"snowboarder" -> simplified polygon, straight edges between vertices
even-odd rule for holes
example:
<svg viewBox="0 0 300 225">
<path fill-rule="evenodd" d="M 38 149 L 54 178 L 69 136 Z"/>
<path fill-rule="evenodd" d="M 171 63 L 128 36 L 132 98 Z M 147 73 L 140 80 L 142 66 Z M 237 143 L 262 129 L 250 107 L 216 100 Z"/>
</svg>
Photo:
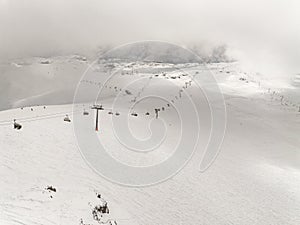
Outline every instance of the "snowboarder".
<svg viewBox="0 0 300 225">
<path fill-rule="evenodd" d="M 22 127 L 22 125 L 16 122 L 16 119 L 14 119 L 14 129 L 16 129 L 20 130 Z"/>
<path fill-rule="evenodd" d="M 66 114 L 65 118 L 64 119 L 65 122 L 71 122 L 71 121 L 68 115 Z"/>
</svg>

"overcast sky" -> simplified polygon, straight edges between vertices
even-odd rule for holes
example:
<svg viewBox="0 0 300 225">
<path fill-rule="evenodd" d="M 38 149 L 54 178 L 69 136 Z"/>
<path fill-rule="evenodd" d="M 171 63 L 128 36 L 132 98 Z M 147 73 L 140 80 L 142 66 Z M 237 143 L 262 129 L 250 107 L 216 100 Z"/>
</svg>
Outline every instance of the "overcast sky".
<svg viewBox="0 0 300 225">
<path fill-rule="evenodd" d="M 0 59 L 17 58 L 31 56 L 49 56 L 61 54 L 80 53 L 85 54 L 104 44 L 118 45 L 128 42 L 152 39 L 166 41 L 185 46 L 198 43 L 225 44 L 229 46 L 231 54 L 249 66 L 254 66 L 262 72 L 284 74 L 300 72 L 299 64 L 300 54 L 300 0 L 175 0 L 27 0 L 0 0 Z"/>
</svg>

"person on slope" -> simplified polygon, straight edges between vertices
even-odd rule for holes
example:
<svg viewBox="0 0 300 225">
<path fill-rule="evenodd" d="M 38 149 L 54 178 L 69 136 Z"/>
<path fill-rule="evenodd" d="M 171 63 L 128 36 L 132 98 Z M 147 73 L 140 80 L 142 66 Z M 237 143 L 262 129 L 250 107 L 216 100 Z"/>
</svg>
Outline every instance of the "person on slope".
<svg viewBox="0 0 300 225">
<path fill-rule="evenodd" d="M 16 119 L 14 119 L 14 129 L 16 129 L 20 130 L 22 127 L 22 125 L 16 122 Z"/>
</svg>

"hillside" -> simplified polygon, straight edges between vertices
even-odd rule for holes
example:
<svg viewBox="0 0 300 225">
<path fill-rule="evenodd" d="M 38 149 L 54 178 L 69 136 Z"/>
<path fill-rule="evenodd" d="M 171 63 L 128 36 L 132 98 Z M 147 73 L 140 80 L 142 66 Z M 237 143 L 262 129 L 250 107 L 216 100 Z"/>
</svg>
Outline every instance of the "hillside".
<svg viewBox="0 0 300 225">
<path fill-rule="evenodd" d="M 181 65 L 191 74 L 205 74 L 207 70 L 213 72 L 224 95 L 227 114 L 227 125 L 224 140 L 217 158 L 207 171 L 200 173 L 200 163 L 203 152 L 200 147 L 206 143 L 201 143 L 188 164 L 177 174 L 165 182 L 146 187 L 128 187 L 112 183 L 98 174 L 82 156 L 76 137 L 76 121 L 85 121 L 82 129 L 95 134 L 112 156 L 123 162 L 136 166 L 160 163 L 173 155 L 175 141 L 180 137 L 180 125 L 175 108 L 179 111 L 181 106 L 186 109 L 189 96 L 194 96 L 198 90 L 193 82 L 187 89 L 189 94 L 175 99 L 188 77 L 173 78 L 179 71 L 172 71 L 157 73 L 154 66 L 146 63 L 119 74 L 122 78 L 119 83 L 109 82 L 103 89 L 107 93 L 106 98 L 100 101 L 106 110 L 100 112 L 100 131 L 94 132 L 94 112 L 91 108 L 93 101 L 72 105 L 34 106 L 3 111 L 0 112 L 0 170 L 2 178 L 0 182 L 0 224 L 80 224 L 81 218 L 84 224 L 98 224 L 93 218 L 92 209 L 103 200 L 97 197 L 98 193 L 107 201 L 110 212 L 105 218 L 117 221 L 117 225 L 130 224 L 162 224 L 166 225 L 183 224 L 212 224 L 216 225 L 233 224 L 253 225 L 258 224 L 280 224 L 298 225 L 300 221 L 300 182 L 299 151 L 300 115 L 298 111 L 297 95 L 290 99 L 282 94 L 277 87 L 269 86 L 267 82 L 258 83 L 254 76 L 240 70 L 237 64 L 209 64 L 207 68 L 200 65 Z M 150 132 L 161 130 L 162 120 L 173 129 L 166 129 L 166 136 L 159 148 L 141 155 L 135 152 L 125 151 L 126 147 L 118 140 L 114 133 L 122 121 L 127 121 L 135 138 L 144 139 L 150 136 L 150 145 L 154 145 L 158 139 Z M 159 114 L 159 119 L 155 119 L 154 108 L 163 106 L 159 99 L 150 98 L 146 104 L 138 104 L 134 110 L 138 116 L 127 115 L 134 101 L 154 93 L 158 95 L 170 101 L 174 100 L 174 107 L 167 108 Z M 82 79 L 83 93 L 99 90 L 98 80 Z M 14 130 L 12 123 L 14 118 L 23 126 L 21 130 Z M 130 94 L 123 89 L 119 92 L 113 89 L 117 85 L 125 85 Z M 71 123 L 63 121 L 66 113 L 70 116 Z M 194 134 L 190 131 L 188 141 L 193 142 Z M 204 118 L 205 112 L 203 108 L 200 114 L 200 120 Z M 168 64 L 159 64 L 155 67 L 166 68 Z M 201 98 L 195 105 L 204 106 Z M 49 186 L 55 187 L 56 191 L 47 190 Z M 119 101 L 113 102 L 119 93 Z M 83 115 L 84 109 L 90 115 Z M 132 73 L 132 71 L 144 71 L 139 73 Z M 133 79 L 138 83 L 130 84 Z M 152 76 L 150 84 L 148 76 Z M 164 80 L 170 84 L 165 86 Z M 25 99 L 23 103 L 30 102 Z"/>
</svg>

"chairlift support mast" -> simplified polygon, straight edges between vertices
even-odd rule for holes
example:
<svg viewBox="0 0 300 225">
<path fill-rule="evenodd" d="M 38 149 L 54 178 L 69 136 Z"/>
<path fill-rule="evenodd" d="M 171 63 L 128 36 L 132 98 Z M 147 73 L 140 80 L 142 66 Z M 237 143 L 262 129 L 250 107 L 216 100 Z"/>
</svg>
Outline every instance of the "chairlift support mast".
<svg viewBox="0 0 300 225">
<path fill-rule="evenodd" d="M 98 121 L 99 115 L 98 117 L 99 111 L 100 110 L 104 110 L 102 106 L 103 105 L 95 105 L 91 108 L 96 110 L 96 121 L 95 130 L 98 131 Z"/>
</svg>

